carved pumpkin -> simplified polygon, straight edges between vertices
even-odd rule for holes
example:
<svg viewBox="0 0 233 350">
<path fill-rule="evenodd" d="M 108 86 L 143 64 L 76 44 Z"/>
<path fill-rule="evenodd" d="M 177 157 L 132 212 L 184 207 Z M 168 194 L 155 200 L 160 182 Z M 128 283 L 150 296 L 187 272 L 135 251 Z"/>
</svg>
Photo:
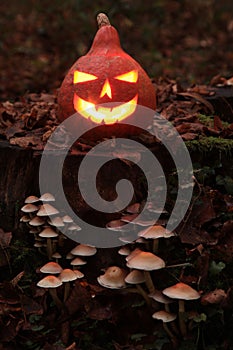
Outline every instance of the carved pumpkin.
<svg viewBox="0 0 233 350">
<path fill-rule="evenodd" d="M 103 134 L 104 137 L 115 135 L 116 131 L 120 129 L 120 136 L 126 136 L 140 132 L 138 128 L 116 123 L 125 121 L 125 124 L 134 114 L 138 104 L 149 108 L 155 110 L 156 104 L 155 92 L 152 84 L 146 73 L 138 63 L 121 48 L 119 37 L 115 28 L 111 26 L 106 15 L 100 13 L 97 17 L 99 28 L 97 32 L 92 45 L 88 53 L 77 60 L 68 72 L 62 84 L 58 94 L 59 116 L 60 120 L 64 120 L 76 112 L 83 118 L 93 122 L 93 126 L 104 125 Z M 110 108 L 106 104 L 111 103 Z"/>
</svg>

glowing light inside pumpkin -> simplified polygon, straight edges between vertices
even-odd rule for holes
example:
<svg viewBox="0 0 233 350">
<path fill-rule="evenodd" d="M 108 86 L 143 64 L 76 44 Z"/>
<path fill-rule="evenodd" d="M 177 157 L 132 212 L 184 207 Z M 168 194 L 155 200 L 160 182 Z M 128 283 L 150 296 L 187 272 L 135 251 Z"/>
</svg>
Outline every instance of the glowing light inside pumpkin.
<svg viewBox="0 0 233 350">
<path fill-rule="evenodd" d="M 134 71 L 131 71 L 115 77 L 115 79 L 123 81 L 132 83 L 136 83 L 138 79 L 138 72 L 136 70 L 132 70 Z"/>
<path fill-rule="evenodd" d="M 131 100 L 127 102 L 112 108 L 107 107 L 97 106 L 90 102 L 84 100 L 79 97 L 74 93 L 74 107 L 77 112 L 85 118 L 88 119 L 90 118 L 93 122 L 99 124 L 104 123 L 109 125 L 125 119 L 134 113 L 136 108 L 138 99 L 138 94 Z"/>
<path fill-rule="evenodd" d="M 90 81 L 98 79 L 96 76 L 91 74 L 78 71 L 75 71 L 74 73 L 73 82 L 74 84 L 79 83 Z"/>
<path fill-rule="evenodd" d="M 104 84 L 101 92 L 100 97 L 102 97 L 106 95 L 106 93 L 108 97 L 111 98 L 112 98 L 112 94 L 111 87 L 109 83 L 108 79 L 107 79 Z"/>
</svg>

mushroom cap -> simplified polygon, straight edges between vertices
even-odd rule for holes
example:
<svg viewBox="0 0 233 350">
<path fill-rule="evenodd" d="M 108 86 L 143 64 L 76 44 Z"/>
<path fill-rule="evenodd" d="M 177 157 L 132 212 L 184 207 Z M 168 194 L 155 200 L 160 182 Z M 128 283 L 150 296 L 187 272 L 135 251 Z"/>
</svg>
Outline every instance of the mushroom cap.
<svg viewBox="0 0 233 350">
<path fill-rule="evenodd" d="M 44 244 L 38 241 L 36 242 L 32 245 L 36 248 L 40 248 L 44 246 Z"/>
<path fill-rule="evenodd" d="M 77 270 L 73 270 L 75 274 L 76 274 L 78 279 L 84 277 L 84 274 L 80 271 L 76 269 Z"/>
<path fill-rule="evenodd" d="M 66 254 L 66 259 L 68 260 L 72 260 L 74 257 L 74 255 L 69 252 Z"/>
<path fill-rule="evenodd" d="M 20 218 L 20 222 L 28 222 L 32 219 L 27 215 L 24 215 Z"/>
<path fill-rule="evenodd" d="M 140 212 L 141 204 L 139 203 L 135 203 L 130 205 L 126 208 L 126 212 L 132 214 L 138 214 Z"/>
<path fill-rule="evenodd" d="M 154 292 L 148 295 L 151 298 L 160 303 L 167 304 L 172 303 L 173 301 L 172 299 L 166 296 L 162 293 L 163 292 L 159 290 L 155 290 Z"/>
<path fill-rule="evenodd" d="M 61 280 L 54 276 L 50 275 L 45 277 L 37 283 L 37 286 L 44 288 L 56 288 L 62 285 L 62 284 Z"/>
<path fill-rule="evenodd" d="M 125 231 L 124 225 L 125 227 L 126 225 L 126 223 L 121 220 L 113 220 L 111 221 L 106 224 L 106 228 L 108 228 L 109 230 L 118 231 L 116 232 Z"/>
<path fill-rule="evenodd" d="M 45 222 L 45 220 L 43 218 L 39 217 L 35 216 L 37 217 L 35 217 L 31 220 L 29 222 L 30 225 L 33 226 L 40 226 L 44 224 Z"/>
<path fill-rule="evenodd" d="M 66 223 L 72 223 L 73 221 L 73 220 L 70 216 L 66 215 L 62 217 L 63 222 Z"/>
<path fill-rule="evenodd" d="M 200 298 L 200 294 L 198 292 L 188 285 L 181 282 L 180 282 L 176 284 L 163 290 L 162 293 L 167 296 L 174 299 L 189 300 L 194 300 Z"/>
<path fill-rule="evenodd" d="M 44 202 L 56 201 L 55 200 L 55 198 L 52 194 L 48 193 L 44 193 L 44 195 L 43 193 L 39 199 L 40 200 Z"/>
<path fill-rule="evenodd" d="M 59 259 L 63 258 L 62 257 L 62 255 L 58 252 L 56 252 L 52 254 L 52 258 Z"/>
<path fill-rule="evenodd" d="M 58 236 L 58 233 L 54 231 L 51 227 L 47 227 L 39 233 L 39 236 L 45 238 L 53 238 Z"/>
<path fill-rule="evenodd" d="M 129 223 L 137 218 L 138 214 L 126 214 L 128 215 L 123 215 L 120 220 L 124 222 L 125 223 Z"/>
<path fill-rule="evenodd" d="M 32 196 L 28 196 L 25 200 L 25 203 L 28 204 L 34 203 L 39 201 L 39 198 L 37 196 L 31 195 Z"/>
<path fill-rule="evenodd" d="M 144 283 L 145 281 L 145 277 L 142 271 L 138 270 L 132 270 L 125 278 L 125 282 L 131 284 L 137 284 Z"/>
<path fill-rule="evenodd" d="M 131 252 L 132 251 L 128 248 L 130 247 L 123 246 L 125 247 L 121 247 L 118 251 L 119 254 L 124 256 L 128 256 Z"/>
<path fill-rule="evenodd" d="M 132 258 L 138 254 L 142 252 L 142 250 L 138 248 L 136 248 L 132 251 L 131 252 L 126 258 L 125 257 L 126 261 L 128 261 Z"/>
<path fill-rule="evenodd" d="M 126 271 L 119 267 L 115 266 L 111 266 L 106 270 L 104 275 L 99 276 L 97 279 L 99 284 L 104 287 L 112 289 L 120 289 L 126 287 L 125 279 L 126 273 Z"/>
<path fill-rule="evenodd" d="M 76 280 L 76 279 L 84 277 L 84 273 L 83 275 L 80 271 L 76 270 L 77 271 L 79 272 L 77 273 L 73 270 L 67 268 L 62 271 L 58 277 L 62 282 L 68 282 Z"/>
<path fill-rule="evenodd" d="M 62 217 L 58 217 L 58 216 L 56 217 L 50 218 L 48 221 L 49 224 L 56 227 L 64 227 L 65 225 L 62 219 L 60 218 Z"/>
<path fill-rule="evenodd" d="M 62 268 L 58 263 L 54 262 L 49 262 L 47 263 L 40 268 L 40 272 L 45 273 L 54 274 L 58 274 L 62 272 Z"/>
<path fill-rule="evenodd" d="M 72 223 L 68 228 L 69 231 L 80 231 L 81 229 L 81 227 L 76 224 Z"/>
<path fill-rule="evenodd" d="M 161 320 L 165 323 L 174 321 L 176 319 L 177 315 L 172 313 L 170 313 L 164 310 L 160 310 L 162 311 L 158 311 L 154 313 L 153 314 L 152 316 L 154 319 Z"/>
<path fill-rule="evenodd" d="M 127 244 L 131 243 L 135 240 L 135 236 L 131 234 L 132 235 L 128 235 L 120 237 L 119 236 L 119 240 L 125 244 Z"/>
<path fill-rule="evenodd" d="M 30 213 L 34 212 L 38 210 L 38 207 L 36 205 L 32 204 L 28 203 L 30 204 L 25 204 L 21 209 L 22 212 L 26 213 Z"/>
<path fill-rule="evenodd" d="M 58 214 L 59 212 L 56 208 L 51 205 L 47 203 L 42 205 L 41 206 L 38 212 L 37 211 L 37 216 L 46 216 Z"/>
<path fill-rule="evenodd" d="M 81 266 L 87 264 L 87 262 L 82 259 L 78 257 L 75 258 L 69 263 L 73 266 Z"/>
<path fill-rule="evenodd" d="M 146 229 L 139 232 L 138 235 L 140 237 L 142 237 L 146 239 L 153 239 L 164 238 L 168 238 L 175 235 L 174 234 L 174 233 L 168 230 L 162 226 L 160 225 L 153 225 L 155 226 L 151 226 Z"/>
<path fill-rule="evenodd" d="M 78 245 L 70 251 L 71 254 L 79 256 L 91 256 L 95 254 L 96 254 L 97 250 L 95 247 L 88 245 L 82 244 L 80 244 Z"/>
<path fill-rule="evenodd" d="M 165 267 L 165 263 L 161 258 L 150 252 L 147 252 L 141 251 L 134 256 L 128 260 L 127 265 L 130 268 L 134 268 L 136 269 L 148 271 L 160 269 Z"/>
<path fill-rule="evenodd" d="M 31 229 L 30 227 L 29 233 L 35 234 L 39 233 L 38 228 L 34 227 L 32 227 Z"/>
</svg>

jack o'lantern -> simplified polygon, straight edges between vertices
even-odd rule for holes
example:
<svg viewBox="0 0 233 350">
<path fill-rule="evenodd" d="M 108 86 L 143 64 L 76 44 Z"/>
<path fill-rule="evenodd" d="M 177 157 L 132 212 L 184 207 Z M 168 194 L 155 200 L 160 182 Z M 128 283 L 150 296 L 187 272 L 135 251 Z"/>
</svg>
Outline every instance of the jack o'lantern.
<svg viewBox="0 0 233 350">
<path fill-rule="evenodd" d="M 138 63 L 121 48 L 119 37 L 115 28 L 111 26 L 106 15 L 101 13 L 97 17 L 99 28 L 97 32 L 92 45 L 88 53 L 77 60 L 68 72 L 60 88 L 58 96 L 59 114 L 60 120 L 64 120 L 76 112 L 78 113 L 80 117 L 92 122 L 93 126 L 104 125 L 103 136 L 114 136 L 116 131 L 121 124 L 120 136 L 126 136 L 139 133 L 138 128 L 126 126 L 128 119 L 133 116 L 138 105 L 144 106 L 154 110 L 156 106 L 156 102 L 155 91 L 151 82 L 146 73 Z M 123 121 L 126 123 L 124 128 L 122 124 Z"/>
</svg>

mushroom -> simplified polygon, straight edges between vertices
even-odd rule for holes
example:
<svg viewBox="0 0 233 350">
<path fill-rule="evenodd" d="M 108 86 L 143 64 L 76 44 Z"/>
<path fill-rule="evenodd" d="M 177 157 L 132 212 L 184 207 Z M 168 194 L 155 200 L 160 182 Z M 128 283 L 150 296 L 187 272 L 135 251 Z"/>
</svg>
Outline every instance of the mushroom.
<svg viewBox="0 0 233 350">
<path fill-rule="evenodd" d="M 98 277 L 97 279 L 99 284 L 104 287 L 112 289 L 119 289 L 124 288 L 126 287 L 125 278 L 127 273 L 126 272 L 126 271 L 119 267 L 115 266 L 110 266 L 112 267 L 108 267 L 104 274 Z"/>
<path fill-rule="evenodd" d="M 40 272 L 48 274 L 60 274 L 62 272 L 62 268 L 58 263 L 54 262 L 49 262 L 47 263 L 40 268 Z"/>
<path fill-rule="evenodd" d="M 29 204 L 34 203 L 39 201 L 39 198 L 37 196 L 31 195 L 32 196 L 28 196 L 25 200 L 24 202 L 27 204 Z"/>
<path fill-rule="evenodd" d="M 49 289 L 50 294 L 57 307 L 60 309 L 63 308 L 63 304 L 59 298 L 57 294 L 56 288 L 57 288 L 62 285 L 62 284 L 61 280 L 54 276 L 50 275 L 45 277 L 37 283 L 37 287 L 38 285 L 39 287 Z"/>
<path fill-rule="evenodd" d="M 164 329 L 168 335 L 171 339 L 175 347 L 176 345 L 177 347 L 177 340 L 175 336 L 168 327 L 167 324 L 167 323 L 172 322 L 176 319 L 177 315 L 166 311 L 164 310 L 160 310 L 162 311 L 158 311 L 154 313 L 153 312 L 152 318 L 157 319 L 155 320 L 160 320 L 164 323 L 163 324 Z"/>
<path fill-rule="evenodd" d="M 24 215 L 20 218 L 20 222 L 24 222 L 25 223 L 30 221 L 31 219 L 28 215 Z"/>
<path fill-rule="evenodd" d="M 53 252 L 52 242 L 51 239 L 56 237 L 58 236 L 57 232 L 56 232 L 50 227 L 46 227 L 43 231 L 39 233 L 39 236 L 43 238 L 46 238 L 47 244 L 47 250 L 48 258 L 51 259 Z"/>
<path fill-rule="evenodd" d="M 106 224 L 106 228 L 109 228 L 107 229 L 115 231 L 120 232 L 125 231 L 124 225 L 125 226 L 127 226 L 126 223 L 120 220 L 113 220 L 111 221 Z"/>
<path fill-rule="evenodd" d="M 155 289 L 153 282 L 150 275 L 149 271 L 160 269 L 165 267 L 165 263 L 161 258 L 150 252 L 140 251 L 142 250 L 137 250 L 132 253 L 126 258 L 127 262 L 128 263 L 126 265 L 130 268 L 142 270 L 144 271 L 145 279 L 146 284 L 150 293 L 153 293 Z"/>
<path fill-rule="evenodd" d="M 47 203 L 42 205 L 41 206 L 38 212 L 37 211 L 37 216 L 48 216 L 58 214 L 59 212 L 56 208 L 51 205 Z"/>
<path fill-rule="evenodd" d="M 174 299 L 178 299 L 179 301 L 179 320 L 180 330 L 183 337 L 185 337 L 187 333 L 186 325 L 185 322 L 184 318 L 185 308 L 185 300 L 195 300 L 200 298 L 200 294 L 198 292 L 188 285 L 181 282 L 180 282 L 176 284 L 163 290 L 162 293 L 167 296 Z"/>
<path fill-rule="evenodd" d="M 31 220 L 33 217 L 32 213 L 35 213 L 38 209 L 39 208 L 35 205 L 30 203 L 29 204 L 25 204 L 21 209 L 21 210 L 23 213 L 27 213 L 29 216 Z"/>
<path fill-rule="evenodd" d="M 78 257 L 74 258 L 70 263 L 72 267 L 73 265 L 73 269 L 77 269 L 76 268 L 86 264 L 87 262 L 82 259 Z"/>
<path fill-rule="evenodd" d="M 72 223 L 73 221 L 73 220 L 70 216 L 66 215 L 62 217 L 63 222 L 66 223 Z"/>
<path fill-rule="evenodd" d="M 78 270 L 74 271 L 70 269 L 64 269 L 60 274 L 58 277 L 65 285 L 64 292 L 64 303 L 68 298 L 70 290 L 70 282 L 76 280 L 76 279 L 84 277 L 84 274 L 79 271 Z"/>
<path fill-rule="evenodd" d="M 126 246 L 122 247 L 118 250 L 118 252 L 119 254 L 124 256 L 128 256 L 131 252 L 130 248 Z"/>
<path fill-rule="evenodd" d="M 137 290 L 142 296 L 145 300 L 148 305 L 150 305 L 151 304 L 147 294 L 143 288 L 140 284 L 145 282 L 145 277 L 143 272 L 135 269 L 136 270 L 132 270 L 125 278 L 125 281 L 126 283 L 136 285 Z"/>
<path fill-rule="evenodd" d="M 80 244 L 78 245 L 69 252 L 75 256 L 91 256 L 95 254 L 96 254 L 97 250 L 95 247 L 88 245 L 82 244 Z"/>
<path fill-rule="evenodd" d="M 35 227 L 39 226 L 43 226 L 41 225 L 45 224 L 45 220 L 43 218 L 39 217 L 35 216 L 37 217 L 32 218 L 29 222 L 30 225 L 33 226 L 37 226 Z"/>
<path fill-rule="evenodd" d="M 50 218 L 48 221 L 49 224 L 56 227 L 57 228 L 62 227 L 66 226 L 65 225 L 61 217 L 57 216 L 57 217 Z"/>
<path fill-rule="evenodd" d="M 147 239 L 153 239 L 153 251 L 154 253 L 158 253 L 158 250 L 159 238 L 169 238 L 175 235 L 174 233 L 168 230 L 162 226 L 160 225 L 153 225 L 155 226 L 151 226 L 146 229 L 143 230 L 138 233 L 138 236 Z"/>
<path fill-rule="evenodd" d="M 62 255 L 58 252 L 56 252 L 52 254 L 52 259 L 53 257 L 58 264 L 58 260 L 62 258 Z"/>
<path fill-rule="evenodd" d="M 44 193 L 39 199 L 40 201 L 47 202 L 55 201 L 55 198 L 52 194 L 48 193 Z"/>
<path fill-rule="evenodd" d="M 141 205 L 140 203 L 135 203 L 130 205 L 126 208 L 126 212 L 132 214 L 138 214 L 140 213 Z"/>
</svg>

